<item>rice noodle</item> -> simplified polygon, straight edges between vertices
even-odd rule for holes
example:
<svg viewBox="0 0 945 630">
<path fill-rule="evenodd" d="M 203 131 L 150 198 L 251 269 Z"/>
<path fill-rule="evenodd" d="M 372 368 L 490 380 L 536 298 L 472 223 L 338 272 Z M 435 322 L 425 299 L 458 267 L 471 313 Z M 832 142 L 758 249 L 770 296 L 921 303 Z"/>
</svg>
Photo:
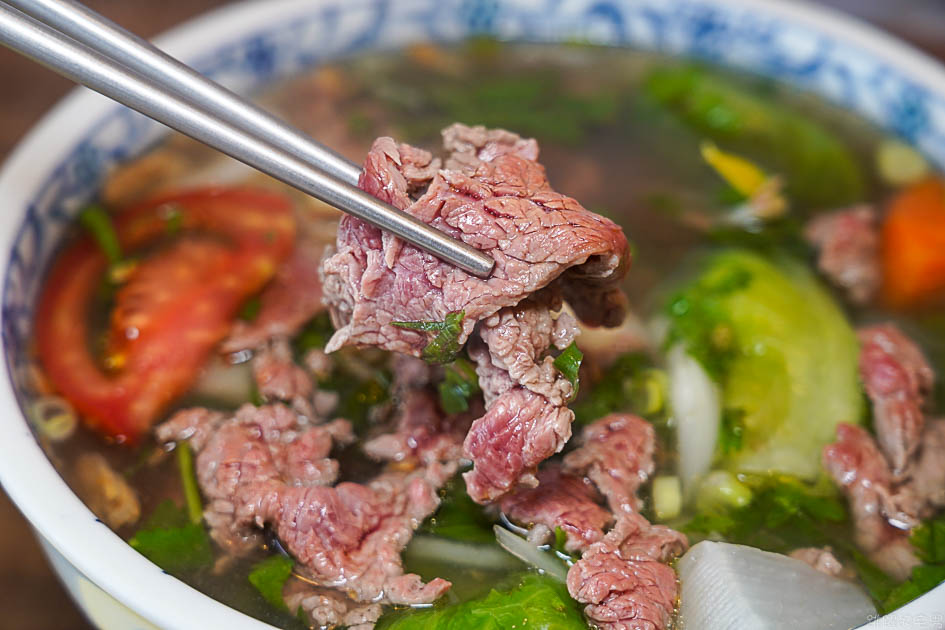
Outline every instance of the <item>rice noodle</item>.
<svg viewBox="0 0 945 630">
<path fill-rule="evenodd" d="M 567 576 L 567 571 L 560 561 L 554 558 L 546 551 L 496 524 L 493 528 L 498 542 L 504 549 L 530 566 L 565 584 Z"/>
</svg>

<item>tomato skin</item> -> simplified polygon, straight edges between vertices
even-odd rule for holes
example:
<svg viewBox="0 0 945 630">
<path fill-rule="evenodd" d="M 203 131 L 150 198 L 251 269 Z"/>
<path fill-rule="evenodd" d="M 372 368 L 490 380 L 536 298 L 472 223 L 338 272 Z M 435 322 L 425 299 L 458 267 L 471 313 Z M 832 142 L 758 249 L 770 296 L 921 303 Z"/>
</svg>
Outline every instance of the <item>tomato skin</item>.
<svg viewBox="0 0 945 630">
<path fill-rule="evenodd" d="M 87 237 L 83 237 L 60 254 L 47 277 L 37 310 L 36 335 L 39 358 L 54 387 L 74 405 L 88 425 L 119 442 L 136 442 L 172 401 L 187 390 L 210 352 L 225 337 L 242 302 L 261 289 L 292 250 L 295 228 L 290 202 L 279 195 L 245 189 L 209 189 L 162 197 L 125 210 L 114 217 L 115 228 L 124 252 L 134 252 L 167 236 L 167 212 L 170 207 L 178 214 L 182 237 L 142 261 L 117 293 L 107 343 L 107 353 L 116 367 L 106 371 L 89 349 L 89 311 L 109 266 L 102 251 Z"/>
<path fill-rule="evenodd" d="M 905 189 L 892 200 L 883 224 L 881 238 L 882 247 L 883 297 L 886 304 L 894 308 L 907 308 L 924 304 L 945 297 L 945 182 L 937 178 L 928 178 Z"/>
</svg>

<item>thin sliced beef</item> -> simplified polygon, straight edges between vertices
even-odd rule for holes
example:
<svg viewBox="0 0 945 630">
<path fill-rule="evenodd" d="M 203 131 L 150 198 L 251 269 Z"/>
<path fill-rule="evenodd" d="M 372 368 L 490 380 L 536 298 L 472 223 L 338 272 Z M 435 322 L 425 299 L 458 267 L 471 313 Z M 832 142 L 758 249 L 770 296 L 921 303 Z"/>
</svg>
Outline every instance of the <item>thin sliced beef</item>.
<svg viewBox="0 0 945 630">
<path fill-rule="evenodd" d="M 541 484 L 532 493 L 538 497 L 547 484 L 552 488 L 563 479 L 577 485 L 584 474 L 607 499 L 615 522 L 613 528 L 597 541 L 587 546 L 588 539 L 599 535 L 599 529 L 584 527 L 582 540 L 569 534 L 569 544 L 578 549 L 583 545 L 583 556 L 569 570 L 567 580 L 568 592 L 579 602 L 585 604 L 584 614 L 601 630 L 663 630 L 670 625 L 677 598 L 676 574 L 666 563 L 686 550 L 688 544 L 685 536 L 665 526 L 653 525 L 635 511 L 639 503 L 636 493 L 652 471 L 655 437 L 651 424 L 635 416 L 614 413 L 586 427 L 582 435 L 583 445 L 565 457 L 564 471 L 553 467 L 550 479 L 543 478 L 549 468 L 542 471 Z M 561 502 L 566 506 L 580 506 L 585 514 L 595 498 L 586 494 L 566 497 L 571 503 Z M 557 512 L 544 513 L 532 507 L 532 512 L 540 516 L 534 520 L 544 526 L 559 525 Z M 519 490 L 503 501 L 502 507 L 508 514 L 517 504 L 508 505 L 523 491 Z M 520 522 L 525 519 L 511 513 Z"/>
<path fill-rule="evenodd" d="M 834 284 L 843 290 L 853 303 L 860 304 L 868 303 L 877 292 L 881 279 L 879 253 L 879 237 L 876 213 L 872 206 L 860 205 L 815 217 L 805 228 L 805 238 L 819 250 L 818 268 Z"/>
<path fill-rule="evenodd" d="M 613 551 L 597 551 L 592 549 L 568 571 L 568 591 L 576 601 L 585 604 L 584 612 L 589 620 L 602 630 L 662 630 L 668 627 L 672 617 L 677 596 L 676 574 L 667 564 L 653 561 L 626 561 Z"/>
<path fill-rule="evenodd" d="M 604 536 L 604 528 L 613 520 L 613 516 L 598 503 L 599 495 L 590 480 L 564 473 L 558 465 L 550 465 L 542 468 L 538 474 L 539 485 L 534 488 L 521 487 L 503 497 L 499 505 L 503 513 L 510 519 L 524 526 L 541 527 L 543 532 L 552 533 L 559 526 L 567 536 L 565 547 L 567 551 L 581 551 Z"/>
<path fill-rule="evenodd" d="M 654 469 L 655 431 L 650 423 L 637 416 L 629 414 L 612 414 L 585 427 L 581 436 L 581 446 L 564 457 L 565 468 L 575 474 L 586 475 L 593 481 L 608 501 L 610 508 L 615 514 L 639 511 L 639 500 L 636 493 L 639 487 L 647 481 Z"/>
<path fill-rule="evenodd" d="M 481 503 L 494 501 L 520 484 L 533 488 L 538 482 L 534 472 L 540 462 L 561 449 L 570 436 L 570 425 L 574 413 L 565 407 L 555 406 L 545 398 L 519 386 L 513 386 L 494 400 L 484 416 L 473 422 L 464 442 L 464 454 L 474 462 L 474 470 L 464 473 L 468 494 L 475 500 Z"/>
<path fill-rule="evenodd" d="M 923 505 L 923 518 L 930 516 L 932 512 L 945 506 L 945 420 L 937 419 L 927 422 L 922 436 L 921 443 L 912 471 L 911 487 Z"/>
<path fill-rule="evenodd" d="M 375 602 L 381 600 L 395 604 L 420 604 L 433 602 L 449 588 L 450 583 L 438 578 L 424 584 L 418 575 L 403 573 L 400 554 L 421 522 L 436 510 L 439 502 L 435 487 L 424 478 L 423 470 L 410 473 L 385 473 L 366 485 L 343 482 L 334 487 L 297 487 L 274 480 L 254 484 L 240 493 L 237 513 L 240 521 L 270 525 L 288 551 L 297 559 L 308 578 L 318 584 L 344 589 L 360 602 Z"/>
<path fill-rule="evenodd" d="M 857 426 L 841 423 L 837 430 L 837 441 L 825 447 L 823 453 L 823 464 L 828 473 L 847 496 L 854 521 L 854 535 L 856 542 L 879 567 L 895 577 L 903 580 L 918 561 L 912 553 L 907 530 L 915 525 L 919 506 L 915 496 L 907 487 L 894 490 L 892 476 L 887 463 L 869 433 Z"/>
<path fill-rule="evenodd" d="M 348 443 L 354 439 L 350 423 L 340 420 L 320 425 L 302 424 L 297 413 L 283 405 L 254 406 L 244 404 L 232 418 L 221 420 L 219 414 L 198 409 L 180 412 L 159 428 L 157 434 L 162 439 L 180 439 L 190 435 L 191 446 L 197 453 L 196 465 L 198 481 L 208 502 L 204 514 L 213 538 L 222 546 L 238 554 L 258 544 L 258 533 L 252 526 L 251 520 L 241 519 L 238 514 L 239 497 L 245 488 L 265 481 L 276 480 L 283 484 L 302 487 L 332 484 L 337 477 L 338 463 L 328 456 L 334 443 Z"/>
<path fill-rule="evenodd" d="M 188 441 L 192 449 L 196 451 L 202 450 L 214 431 L 227 420 L 227 416 L 221 412 L 200 407 L 194 407 L 181 410 L 177 412 L 166 421 L 157 427 L 155 431 L 156 440 L 161 443 Z"/>
<path fill-rule="evenodd" d="M 350 630 L 370 630 L 383 612 L 380 604 L 358 602 L 335 589 L 313 586 L 299 579 L 289 579 L 283 590 L 283 598 L 289 611 L 303 611 L 317 628 L 333 628 L 342 626 Z"/>
<path fill-rule="evenodd" d="M 422 388 L 430 384 L 434 378 L 434 367 L 422 360 L 411 356 L 396 353 L 391 355 L 390 362 L 390 367 L 393 378 L 392 389 L 396 394 L 408 390 Z"/>
<path fill-rule="evenodd" d="M 554 369 L 550 349 L 567 347 L 578 330 L 571 316 L 560 313 L 561 295 L 580 294 L 580 302 L 571 305 L 578 315 L 596 324 L 616 325 L 622 322 L 625 305 L 618 286 L 628 259 L 626 240 L 617 225 L 584 209 L 576 201 L 553 191 L 537 158 L 537 143 L 504 131 L 455 125 L 444 131 L 444 144 L 451 153 L 443 170 L 430 154 L 382 137 L 376 141 L 366 160 L 360 188 L 493 256 L 497 266 L 488 280 L 474 277 L 351 217 L 341 219 L 335 253 L 327 257 L 323 267 L 326 300 L 338 330 L 327 345 L 329 351 L 348 345 L 371 345 L 419 357 L 430 338 L 427 333 L 396 326 L 394 322 L 443 321 L 450 311 L 465 314 L 458 341 L 463 344 L 478 325 L 479 334 L 470 347 L 486 402 L 486 415 L 474 422 L 463 447 L 475 467 L 465 476 L 470 496 L 482 503 L 493 501 L 520 484 L 535 486 L 535 471 L 539 462 L 559 451 L 570 436 L 571 411 L 565 408 L 574 386 Z"/>
<path fill-rule="evenodd" d="M 917 450 L 924 423 L 922 407 L 934 381 L 934 373 L 918 347 L 893 324 L 880 324 L 859 329 L 857 334 L 861 344 L 861 352 L 859 362 L 860 375 L 873 406 L 874 423 L 879 445 L 889 461 L 894 477 L 900 479 L 907 475 L 909 463 Z"/>
<path fill-rule="evenodd" d="M 469 425 L 468 414 L 446 417 L 439 410 L 432 392 L 425 389 L 408 389 L 404 394 L 398 409 L 394 430 L 368 440 L 363 446 L 364 452 L 373 459 L 430 467 L 436 464 L 443 466 L 444 481 L 455 473 L 462 455 L 462 442 Z"/>
<path fill-rule="evenodd" d="M 382 137 L 374 143 L 358 185 L 364 190 L 489 254 L 497 263 L 489 279 L 476 278 L 350 216 L 341 219 L 336 252 L 326 258 L 323 267 L 326 300 L 338 329 L 328 347 L 329 351 L 349 344 L 370 345 L 418 356 L 428 341 L 426 333 L 391 326 L 394 321 L 442 321 L 450 311 L 466 313 L 460 342 L 464 342 L 477 322 L 557 281 L 563 288 L 573 283 L 593 284 L 597 292 L 619 295 L 619 282 L 627 268 L 628 244 L 618 225 L 584 209 L 578 202 L 551 190 L 543 167 L 535 161 L 537 146 L 505 131 L 499 138 L 482 129 L 453 125 L 443 135 L 454 149 L 450 164 L 461 159 L 463 167 L 436 170 L 431 155 Z M 621 297 L 613 298 L 622 308 L 599 313 L 582 304 L 572 304 L 578 314 L 616 326 L 623 318 Z M 410 192 L 427 187 L 415 202 L 411 200 Z"/>
<path fill-rule="evenodd" d="M 540 297 L 527 299 L 514 307 L 507 307 L 480 323 L 479 337 L 469 343 L 469 355 L 474 360 L 487 411 L 486 415 L 474 422 L 465 443 L 465 455 L 474 462 L 474 469 L 465 475 L 469 495 L 478 502 L 493 501 L 519 484 L 534 486 L 534 470 L 540 462 L 560 450 L 570 437 L 570 425 L 574 415 L 566 405 L 573 392 L 573 385 L 554 366 L 548 351 L 553 347 L 563 349 L 572 342 L 577 332 L 576 322 L 567 314 L 551 312 L 560 308 L 560 304 L 547 290 Z"/>
<path fill-rule="evenodd" d="M 843 565 L 834 555 L 830 547 L 807 547 L 794 550 L 789 555 L 790 557 L 801 561 L 815 569 L 827 575 L 834 577 L 846 577 L 847 573 Z"/>
<path fill-rule="evenodd" d="M 482 161 L 491 161 L 500 155 L 513 154 L 531 161 L 537 161 L 539 156 L 539 147 L 535 139 L 523 139 L 516 134 L 502 129 L 488 129 L 482 126 L 471 127 L 457 124 L 447 128 L 442 132 L 444 148 L 450 153 L 445 165 L 447 169 L 473 175 Z"/>
<path fill-rule="evenodd" d="M 688 549 L 688 541 L 683 534 L 665 526 L 651 524 L 641 515 L 634 513 L 618 514 L 614 527 L 606 535 L 598 549 L 614 550 L 618 555 L 626 560 L 668 562 Z"/>
<path fill-rule="evenodd" d="M 312 379 L 306 371 L 294 362 L 291 349 L 286 338 L 276 338 L 262 345 L 252 359 L 253 376 L 259 393 L 265 400 L 278 400 L 290 402 L 294 408 L 307 417 L 314 418 L 314 412 L 311 403 L 314 386 Z"/>
<path fill-rule="evenodd" d="M 590 546 L 568 572 L 567 583 L 569 592 L 576 601 L 586 604 L 584 613 L 601 630 L 663 630 L 669 626 L 677 600 L 677 585 L 675 572 L 665 562 L 686 550 L 687 544 L 684 536 L 665 527 L 651 525 L 642 517 L 636 514 L 621 514 L 614 528 L 600 541 Z"/>
<path fill-rule="evenodd" d="M 573 385 L 554 365 L 554 358 L 548 352 L 552 346 L 560 350 L 565 349 L 579 333 L 577 322 L 567 313 L 561 312 L 555 317 L 552 311 L 561 311 L 561 302 L 552 301 L 551 292 L 541 292 L 538 299 L 528 298 L 513 307 L 504 308 L 481 322 L 478 333 L 488 352 L 488 359 L 494 368 L 507 374 L 510 381 L 546 398 L 557 407 L 565 406 L 574 393 Z M 487 358 L 481 355 L 476 357 L 477 363 Z"/>
<path fill-rule="evenodd" d="M 436 600 L 451 584 L 439 578 L 426 583 L 417 575 L 404 574 L 400 555 L 418 525 L 434 512 L 439 503 L 437 491 L 456 471 L 465 426 L 454 427 L 439 417 L 425 390 L 409 392 L 413 400 L 398 420 L 398 429 L 419 441 L 406 444 L 412 464 L 379 475 L 366 484 L 344 482 L 333 487 L 339 464 L 329 456 L 333 443 L 352 441 L 351 424 L 342 420 L 314 425 L 285 405 L 243 406 L 234 417 L 222 420 L 217 415 L 196 411 L 184 414 L 158 429 L 166 437 L 201 436 L 196 462 L 198 481 L 208 504 L 204 514 L 214 539 L 238 554 L 260 543 L 260 530 L 268 525 L 297 562 L 296 572 L 318 589 L 298 596 L 314 620 L 338 617 L 353 625 L 353 615 L 364 613 L 362 623 L 369 627 L 374 609 L 365 604 L 422 605 Z M 322 588 L 342 589 L 344 597 L 325 595 Z M 447 437 L 436 435 L 435 427 L 441 429 Z"/>
<path fill-rule="evenodd" d="M 296 212 L 298 233 L 292 254 L 279 268 L 273 278 L 259 296 L 260 304 L 259 311 L 251 322 L 236 321 L 228 338 L 221 344 L 221 352 L 230 353 L 255 349 L 275 338 L 290 338 L 300 331 L 303 325 L 324 308 L 320 275 L 320 265 L 326 244 L 324 221 L 315 221 L 305 216 L 304 212 Z"/>
</svg>

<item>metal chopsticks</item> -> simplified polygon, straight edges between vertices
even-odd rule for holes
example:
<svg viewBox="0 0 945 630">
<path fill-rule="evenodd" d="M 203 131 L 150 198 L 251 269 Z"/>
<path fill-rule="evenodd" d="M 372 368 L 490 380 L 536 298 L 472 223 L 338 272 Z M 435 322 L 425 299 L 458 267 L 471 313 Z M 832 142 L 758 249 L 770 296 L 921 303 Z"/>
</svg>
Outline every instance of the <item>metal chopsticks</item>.
<svg viewBox="0 0 945 630">
<path fill-rule="evenodd" d="M 59 73 L 233 157 L 285 183 L 395 235 L 475 275 L 487 278 L 495 262 L 487 255 L 354 187 L 360 169 L 334 152 L 210 80 L 82 5 L 65 0 L 0 0 L 0 43 Z"/>
</svg>

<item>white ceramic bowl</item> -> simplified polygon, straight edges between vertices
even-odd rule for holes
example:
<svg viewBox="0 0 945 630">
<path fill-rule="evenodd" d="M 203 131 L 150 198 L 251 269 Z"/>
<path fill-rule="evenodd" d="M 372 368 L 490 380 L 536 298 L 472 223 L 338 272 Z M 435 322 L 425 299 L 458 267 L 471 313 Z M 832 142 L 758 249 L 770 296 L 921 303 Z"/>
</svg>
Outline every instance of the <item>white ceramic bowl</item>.
<svg viewBox="0 0 945 630">
<path fill-rule="evenodd" d="M 331 58 L 373 48 L 392 48 L 417 40 L 452 41 L 480 32 L 510 39 L 548 41 L 582 38 L 606 44 L 638 47 L 697 57 L 782 79 L 854 110 L 915 143 L 940 167 L 945 167 L 945 73 L 937 63 L 882 33 L 833 12 L 785 0 L 263 0 L 231 6 L 194 20 L 161 38 L 162 47 L 232 88 L 248 90 Z M 48 114 L 15 151 L 0 173 L 0 275 L 3 279 L 2 330 L 5 359 L 0 390 L 0 482 L 36 530 L 56 570 L 88 617 L 103 628 L 227 628 L 231 630 L 269 627 L 211 599 L 165 573 L 129 547 L 96 518 L 67 487 L 39 447 L 20 407 L 19 367 L 24 361 L 34 297 L 46 263 L 65 226 L 114 163 L 138 154 L 163 134 L 164 129 L 87 91 L 76 91 Z M 872 622 L 871 628 L 945 628 L 945 585 L 889 616 Z"/>
</svg>

